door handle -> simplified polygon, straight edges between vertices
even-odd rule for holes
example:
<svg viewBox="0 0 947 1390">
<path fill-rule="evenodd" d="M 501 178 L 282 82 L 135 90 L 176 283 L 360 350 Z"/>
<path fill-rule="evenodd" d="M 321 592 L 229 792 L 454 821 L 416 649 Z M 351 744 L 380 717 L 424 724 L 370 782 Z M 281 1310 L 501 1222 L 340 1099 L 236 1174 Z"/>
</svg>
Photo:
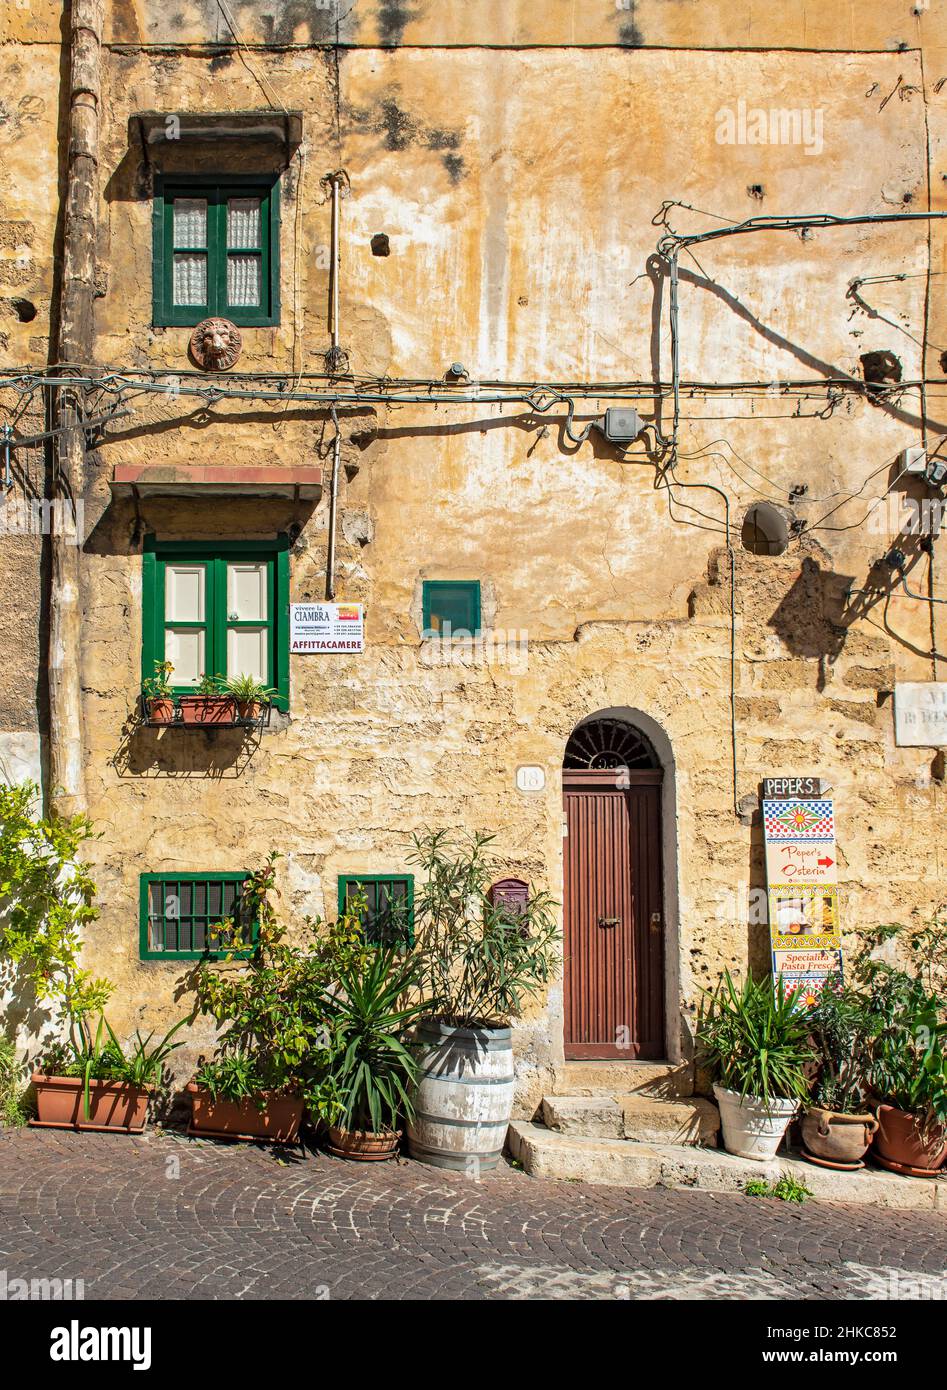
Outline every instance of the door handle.
<svg viewBox="0 0 947 1390">
<path fill-rule="evenodd" d="M 662 920 L 662 915 L 660 911 L 654 911 L 650 917 L 650 928 L 652 932 L 659 932 Z"/>
<path fill-rule="evenodd" d="M 612 929 L 619 926 L 621 921 L 620 917 L 603 917 L 598 918 L 598 926 L 601 928 L 607 928 Z"/>
</svg>

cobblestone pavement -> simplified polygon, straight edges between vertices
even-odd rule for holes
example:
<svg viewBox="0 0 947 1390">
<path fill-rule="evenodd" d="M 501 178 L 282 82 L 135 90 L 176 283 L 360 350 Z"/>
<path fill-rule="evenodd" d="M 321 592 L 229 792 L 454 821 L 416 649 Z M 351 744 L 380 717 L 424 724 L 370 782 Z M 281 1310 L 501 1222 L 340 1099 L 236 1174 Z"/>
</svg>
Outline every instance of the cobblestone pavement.
<svg viewBox="0 0 947 1390">
<path fill-rule="evenodd" d="M 477 1182 L 407 1162 L 363 1166 L 317 1154 L 280 1156 L 254 1146 L 222 1145 L 157 1131 L 141 1138 L 22 1129 L 0 1133 L 0 1269 L 8 1278 L 83 1279 L 85 1298 L 234 1299 L 311 1298 L 444 1299 L 937 1298 L 947 1297 L 947 1221 L 940 1215 L 810 1203 L 801 1208 L 769 1200 L 682 1191 L 636 1190 L 534 1180 L 507 1167 Z"/>
</svg>

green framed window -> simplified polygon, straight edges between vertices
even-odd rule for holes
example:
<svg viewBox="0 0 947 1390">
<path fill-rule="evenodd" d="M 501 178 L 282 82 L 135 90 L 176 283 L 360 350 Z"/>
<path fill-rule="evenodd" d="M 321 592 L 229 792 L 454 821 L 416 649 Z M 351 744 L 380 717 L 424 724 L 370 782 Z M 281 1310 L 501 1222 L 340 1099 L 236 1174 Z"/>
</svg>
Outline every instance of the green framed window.
<svg viewBox="0 0 947 1390">
<path fill-rule="evenodd" d="M 422 582 L 423 636 L 448 638 L 452 636 L 477 637 L 481 630 L 481 595 L 480 582 L 476 580 L 451 581 L 427 580 Z"/>
<path fill-rule="evenodd" d="M 364 898 L 366 905 L 361 915 L 362 926 L 366 940 L 379 945 L 388 945 L 400 942 L 411 944 L 413 937 L 414 881 L 412 874 L 361 874 L 340 876 L 338 880 L 338 908 L 340 916 L 355 899 Z"/>
<path fill-rule="evenodd" d="M 256 922 L 248 918 L 242 899 L 242 890 L 247 877 L 246 873 L 208 873 L 174 872 L 140 875 L 140 958 L 144 960 L 159 959 L 189 959 L 219 956 L 232 950 L 237 955 L 247 955 L 253 946 L 238 947 L 240 942 L 252 942 L 256 934 Z"/>
<path fill-rule="evenodd" d="M 238 325 L 263 326 L 279 323 L 279 176 L 229 176 L 219 179 L 156 176 L 153 210 L 153 318 L 156 326 L 193 326 L 208 316 L 222 316 Z"/>
<path fill-rule="evenodd" d="M 142 622 L 142 680 L 153 675 L 156 660 L 173 662 L 172 685 L 175 695 L 192 693 L 204 673 L 225 677 L 249 675 L 278 692 L 271 700 L 275 708 L 289 709 L 289 538 L 283 534 L 269 542 L 164 543 L 149 534 L 143 545 Z"/>
</svg>

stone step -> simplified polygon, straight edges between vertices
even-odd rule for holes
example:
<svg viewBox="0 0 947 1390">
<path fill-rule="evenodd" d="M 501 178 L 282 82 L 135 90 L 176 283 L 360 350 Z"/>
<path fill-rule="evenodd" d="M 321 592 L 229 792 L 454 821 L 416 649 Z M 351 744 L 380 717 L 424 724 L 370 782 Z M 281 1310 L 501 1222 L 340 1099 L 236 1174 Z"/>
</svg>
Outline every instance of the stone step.
<svg viewBox="0 0 947 1390">
<path fill-rule="evenodd" d="M 567 1180 L 643 1188 L 682 1188 L 725 1193 L 742 1193 L 745 1183 L 763 1178 L 772 1183 L 786 1172 L 805 1184 L 817 1200 L 850 1204 L 872 1204 L 895 1209 L 933 1209 L 947 1213 L 947 1181 L 906 1178 L 869 1167 L 850 1174 L 819 1168 L 794 1155 L 763 1162 L 741 1159 L 722 1150 L 666 1144 L 649 1144 L 614 1138 L 587 1138 L 555 1132 L 539 1124 L 515 1120 L 509 1128 L 508 1152 L 527 1172 L 539 1178 Z"/>
<path fill-rule="evenodd" d="M 604 1092 L 597 1095 L 566 1095 L 544 1096 L 542 1104 L 542 1119 L 547 1128 L 558 1133 L 590 1138 L 609 1138 L 662 1143 L 716 1145 L 719 1126 L 719 1116 L 716 1105 L 699 1098 L 673 1100 L 654 1098 L 645 1092 L 618 1097 Z"/>
<path fill-rule="evenodd" d="M 623 1135 L 626 1140 L 646 1143 L 716 1147 L 720 1124 L 719 1111 L 715 1104 L 705 1099 L 696 1097 L 677 1100 L 652 1098 L 648 1095 L 636 1094 L 616 1098 L 623 1114 Z"/>
<path fill-rule="evenodd" d="M 600 1061 L 566 1061 L 556 1072 L 555 1091 L 564 1095 L 629 1094 L 643 1092 L 667 1098 L 691 1096 L 694 1090 L 693 1063 L 672 1064 L 665 1062 L 623 1062 L 604 1060 Z"/>
</svg>

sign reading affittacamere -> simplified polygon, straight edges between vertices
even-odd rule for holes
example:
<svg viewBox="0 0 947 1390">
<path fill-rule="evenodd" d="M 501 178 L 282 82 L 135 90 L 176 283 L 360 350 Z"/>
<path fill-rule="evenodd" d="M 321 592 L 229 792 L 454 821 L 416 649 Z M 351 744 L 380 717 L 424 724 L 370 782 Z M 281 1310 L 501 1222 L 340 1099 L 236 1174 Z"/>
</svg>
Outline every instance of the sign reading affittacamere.
<svg viewBox="0 0 947 1390">
<path fill-rule="evenodd" d="M 833 802 L 821 795 L 805 795 L 824 786 L 819 778 L 767 779 L 763 791 L 774 793 L 762 801 L 773 973 L 787 991 L 798 991 L 803 1002 L 814 1002 L 827 979 L 843 975 L 838 900 L 834 812 Z"/>
<path fill-rule="evenodd" d="M 346 654 L 361 653 L 364 649 L 364 621 L 363 606 L 358 603 L 290 603 L 290 654 Z"/>
</svg>

